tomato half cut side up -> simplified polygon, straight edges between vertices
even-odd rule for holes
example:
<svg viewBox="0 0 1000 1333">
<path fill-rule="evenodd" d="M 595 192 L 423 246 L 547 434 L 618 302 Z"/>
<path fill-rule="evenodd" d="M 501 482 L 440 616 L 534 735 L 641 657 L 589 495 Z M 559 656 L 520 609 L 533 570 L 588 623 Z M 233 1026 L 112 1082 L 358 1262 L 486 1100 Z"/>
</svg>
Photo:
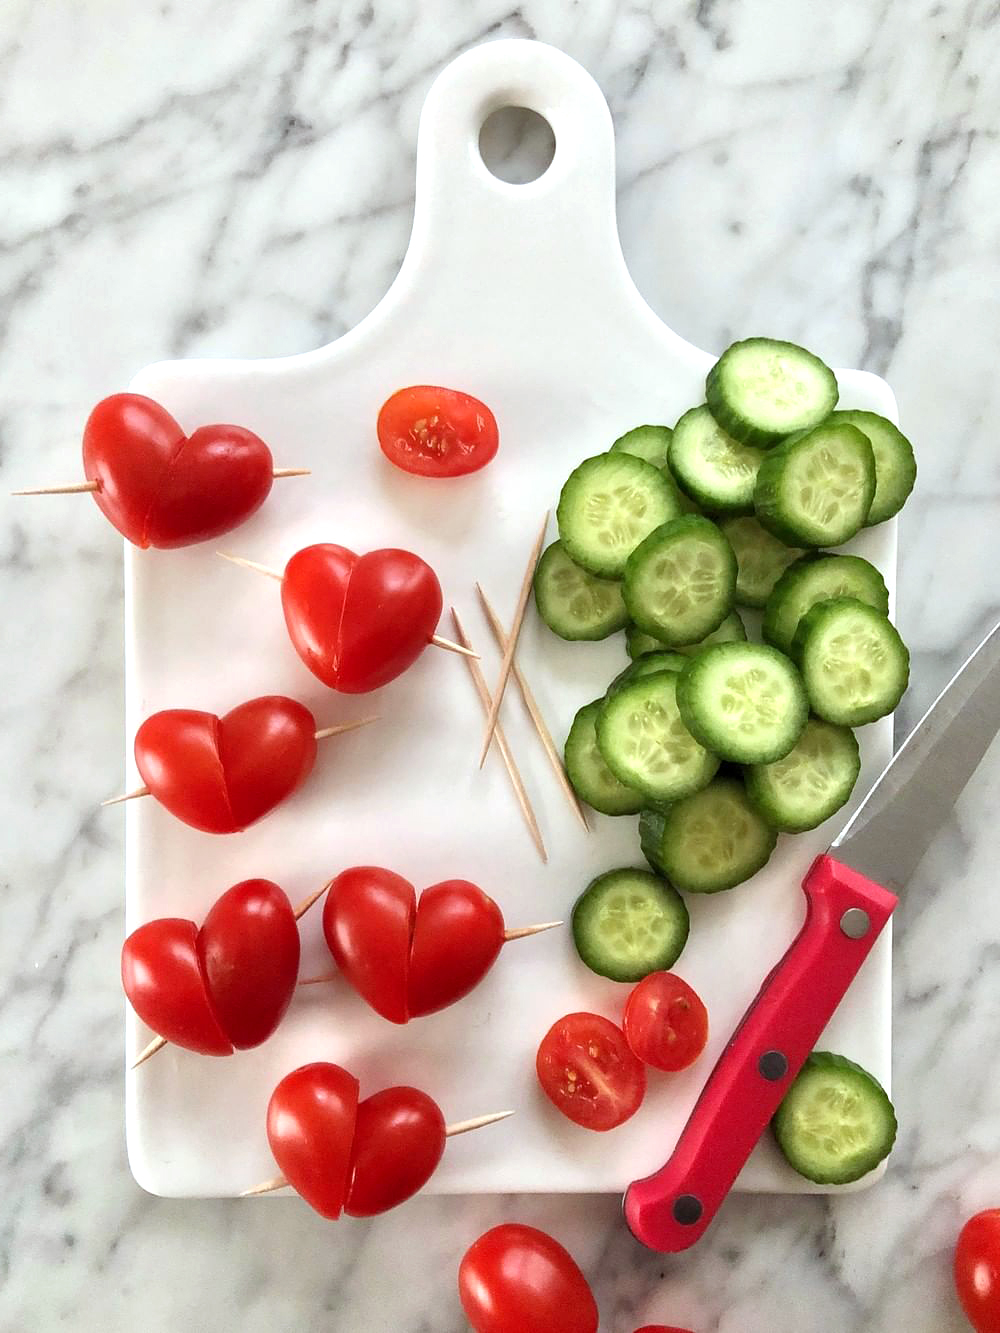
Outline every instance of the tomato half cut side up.
<svg viewBox="0 0 1000 1333">
<path fill-rule="evenodd" d="M 536 1069 L 541 1087 L 554 1106 L 572 1121 L 584 1128 L 604 1132 L 623 1124 L 639 1109 L 646 1091 L 646 1069 L 629 1047 L 622 1029 L 604 1017 L 589 1013 L 572 1013 L 558 1020 L 544 1037 L 538 1049 Z"/>
<path fill-rule="evenodd" d="M 665 1072 L 677 1072 L 687 1068 L 702 1054 L 708 1039 L 708 1015 L 704 1003 L 690 985 L 681 978 L 669 972 L 657 972 L 647 976 L 632 990 L 626 1003 L 623 1025 L 626 1038 L 633 1053 L 647 1065 Z"/>
<path fill-rule="evenodd" d="M 495 416 L 483 402 L 461 391 L 436 386 L 418 385 L 397 390 L 381 407 L 377 422 L 377 434 L 381 450 L 393 465 L 413 475 L 436 478 L 450 478 L 466 475 L 484 468 L 496 454 L 499 446 L 499 434 Z"/>
</svg>

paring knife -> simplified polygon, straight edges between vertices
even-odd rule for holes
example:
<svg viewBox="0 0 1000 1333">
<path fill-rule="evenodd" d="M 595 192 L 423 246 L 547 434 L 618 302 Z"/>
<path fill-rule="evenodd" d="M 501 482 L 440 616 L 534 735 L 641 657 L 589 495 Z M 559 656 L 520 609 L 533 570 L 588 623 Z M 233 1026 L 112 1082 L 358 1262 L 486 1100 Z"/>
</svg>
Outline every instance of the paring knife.
<svg viewBox="0 0 1000 1333">
<path fill-rule="evenodd" d="M 801 931 L 763 985 L 716 1064 L 669 1160 L 658 1172 L 629 1186 L 624 1199 L 625 1218 L 635 1237 L 654 1251 L 677 1252 L 689 1248 L 704 1233 L 897 904 L 893 890 L 905 886 L 937 831 L 980 762 L 1000 726 L 1000 628 L 998 624 L 971 655 L 904 742 L 828 852 L 816 859 L 802 884 L 806 899 L 806 919 Z"/>
</svg>

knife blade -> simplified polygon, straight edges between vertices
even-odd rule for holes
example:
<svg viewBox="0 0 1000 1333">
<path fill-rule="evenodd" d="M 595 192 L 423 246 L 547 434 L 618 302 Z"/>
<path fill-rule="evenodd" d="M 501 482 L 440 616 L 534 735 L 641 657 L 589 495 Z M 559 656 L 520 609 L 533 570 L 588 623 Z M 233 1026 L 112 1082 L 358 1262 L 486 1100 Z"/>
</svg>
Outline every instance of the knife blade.
<svg viewBox="0 0 1000 1333">
<path fill-rule="evenodd" d="M 624 1200 L 625 1219 L 638 1241 L 659 1252 L 680 1252 L 702 1236 L 899 901 L 886 885 L 904 886 L 1000 728 L 1000 624 L 991 631 L 947 685 L 895 755 L 827 853 L 816 858 L 802 883 L 807 914 L 801 931 L 761 987 L 713 1069 L 670 1158 L 660 1170 L 628 1187 Z"/>
</svg>

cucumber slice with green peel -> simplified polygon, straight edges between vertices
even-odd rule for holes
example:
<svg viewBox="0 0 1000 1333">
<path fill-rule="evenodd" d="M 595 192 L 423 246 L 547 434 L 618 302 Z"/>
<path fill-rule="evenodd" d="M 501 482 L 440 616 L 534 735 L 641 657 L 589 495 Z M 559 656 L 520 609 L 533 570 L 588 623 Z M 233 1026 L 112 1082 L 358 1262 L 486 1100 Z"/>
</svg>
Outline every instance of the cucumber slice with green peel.
<svg viewBox="0 0 1000 1333">
<path fill-rule="evenodd" d="M 643 540 L 627 561 L 623 583 L 623 596 L 632 620 L 641 629 L 661 640 L 665 646 L 689 645 L 717 629 L 732 608 L 736 581 L 736 558 L 729 543 L 715 524 L 700 516 L 689 515 L 666 522 Z"/>
<path fill-rule="evenodd" d="M 788 546 L 763 528 L 753 515 L 726 519 L 720 523 L 720 527 L 733 549 L 737 560 L 737 576 L 735 598 L 737 604 L 753 608 L 764 607 L 776 583 L 787 567 L 803 553 L 800 549 Z"/>
<path fill-rule="evenodd" d="M 619 451 L 605 453 L 586 460 L 575 469 L 563 487 L 557 509 L 559 536 L 567 555 L 589 572 L 601 577 L 614 578 L 622 574 L 627 558 L 650 532 L 681 512 L 670 483 L 656 467 L 632 454 Z"/>
<path fill-rule="evenodd" d="M 698 505 L 715 513 L 747 513 L 753 510 L 755 480 L 764 455 L 762 450 L 733 439 L 719 425 L 707 407 L 703 405 L 687 411 L 677 422 L 670 448 L 670 469 L 681 487 Z"/>
<path fill-rule="evenodd" d="M 684 655 L 668 650 L 661 650 L 646 653 L 633 662 L 615 677 L 606 691 L 606 697 L 616 692 L 632 681 L 662 671 L 667 670 L 679 673 L 687 665 L 688 660 Z"/>
<path fill-rule="evenodd" d="M 600 752 L 612 773 L 624 784 L 640 793 L 647 801 L 671 801 L 705 786 L 716 772 L 719 760 L 692 737 L 681 720 L 676 698 L 677 672 L 662 671 L 633 681 L 606 698 L 597 720 L 597 741 Z"/>
<path fill-rule="evenodd" d="M 573 911 L 572 926 L 575 945 L 581 960 L 596 973 L 615 981 L 636 982 L 653 972 L 669 969 L 679 958 L 689 935 L 689 914 L 680 894 L 660 877 L 642 869 L 621 869 L 605 873 L 594 879 L 577 901 Z"/>
<path fill-rule="evenodd" d="M 837 546 L 853 537 L 866 524 L 875 492 L 875 465 L 873 449 L 866 435 L 851 424 L 826 422 L 811 430 L 795 435 L 768 453 L 758 472 L 753 505 L 760 524 L 783 542 L 804 547 Z"/>
<path fill-rule="evenodd" d="M 798 741 L 785 757 L 775 762 L 747 767 L 744 774 L 747 796 L 772 827 L 782 832 L 797 833 L 815 828 L 839 810 L 849 799 L 860 773 L 860 756 L 857 740 L 850 728 L 835 725 L 814 717 L 809 719 Z"/>
<path fill-rule="evenodd" d="M 745 626 L 737 611 L 729 613 L 718 628 L 698 642 L 674 647 L 671 651 L 686 656 L 694 656 L 704 648 L 715 643 L 747 641 L 747 634 Z M 660 640 L 648 634 L 631 624 L 626 630 L 626 646 L 630 657 L 634 660 L 653 652 L 661 651 L 667 646 Z"/>
<path fill-rule="evenodd" d="M 796 666 L 787 656 L 766 644 L 734 643 L 711 646 L 689 661 L 677 684 L 677 700 L 682 720 L 695 739 L 725 760 L 746 764 L 768 764 L 783 758 L 795 746 L 805 727 L 809 709 L 805 688 Z"/>
<path fill-rule="evenodd" d="M 661 810 L 644 810 L 639 820 L 640 843 L 649 863 L 678 889 L 692 893 L 713 893 L 728 890 L 750 878 L 766 864 L 776 846 L 777 834 L 749 802 L 742 782 L 737 778 L 718 776 L 705 788 Z"/>
<path fill-rule="evenodd" d="M 870 441 L 875 459 L 876 488 L 865 526 L 873 526 L 893 517 L 903 506 L 915 484 L 917 469 L 912 445 L 893 423 L 879 414 L 860 410 L 839 410 L 831 414 L 830 421 L 850 424 L 863 432 Z"/>
<path fill-rule="evenodd" d="M 611 447 L 611 452 L 624 452 L 640 458 L 661 470 L 666 467 L 672 434 L 672 429 L 664 425 L 647 425 L 636 426 L 615 440 Z"/>
<path fill-rule="evenodd" d="M 572 641 L 592 641 L 606 638 L 626 625 L 628 618 L 618 581 L 599 578 L 587 572 L 570 559 L 559 541 L 551 544 L 541 555 L 534 576 L 534 591 L 537 608 L 546 625 L 561 638 Z"/>
<path fill-rule="evenodd" d="M 871 564 L 859 556 L 824 553 L 810 553 L 795 561 L 778 580 L 766 604 L 762 630 L 764 639 L 782 651 L 790 654 L 799 621 L 816 603 L 838 597 L 852 597 L 864 602 L 884 614 L 888 614 L 889 596 L 882 574 Z"/>
<path fill-rule="evenodd" d="M 894 711 L 907 687 L 909 675 L 909 653 L 898 632 L 884 614 L 853 598 L 839 598 L 818 603 L 800 620 L 792 650 L 799 664 L 812 710 L 823 719 L 836 724 L 853 727 L 868 724 Z"/>
<path fill-rule="evenodd" d="M 578 796 L 595 810 L 609 816 L 631 815 L 639 812 L 644 807 L 644 797 L 618 780 L 605 763 L 597 744 L 596 725 L 604 700 L 598 699 L 580 709 L 575 716 L 565 743 L 564 760 L 567 775 Z"/>
<path fill-rule="evenodd" d="M 772 1127 L 777 1144 L 791 1167 L 807 1179 L 818 1184 L 844 1185 L 857 1180 L 871 1172 L 891 1152 L 897 1133 L 897 1121 L 891 1101 L 879 1083 L 868 1072 L 847 1058 L 825 1052 L 811 1053 L 773 1116 Z"/>
<path fill-rule="evenodd" d="M 736 440 L 760 447 L 769 447 L 788 435 L 819 425 L 836 406 L 839 393 L 835 374 L 817 357 L 796 344 L 765 338 L 752 338 L 732 344 L 722 355 L 709 372 L 706 383 L 707 404 L 715 418 L 726 432 Z"/>
</svg>

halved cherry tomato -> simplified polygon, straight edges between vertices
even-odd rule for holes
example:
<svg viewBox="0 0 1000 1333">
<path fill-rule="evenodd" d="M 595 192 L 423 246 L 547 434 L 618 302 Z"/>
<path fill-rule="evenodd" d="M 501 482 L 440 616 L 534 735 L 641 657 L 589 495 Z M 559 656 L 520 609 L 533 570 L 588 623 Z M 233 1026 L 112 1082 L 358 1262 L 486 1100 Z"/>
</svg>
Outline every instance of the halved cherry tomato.
<svg viewBox="0 0 1000 1333">
<path fill-rule="evenodd" d="M 542 1089 L 557 1108 L 577 1125 L 596 1131 L 607 1131 L 625 1122 L 639 1109 L 646 1091 L 646 1074 L 644 1066 L 631 1050 L 621 1029 L 604 1017 L 589 1013 L 572 1013 L 558 1020 L 544 1037 L 537 1053 L 536 1070 Z"/>
<path fill-rule="evenodd" d="M 479 400 L 458 390 L 422 385 L 397 390 L 383 405 L 378 415 L 377 434 L 382 453 L 396 466 L 414 475 L 441 478 L 465 475 L 483 468 L 497 453 L 499 442 L 497 422 L 490 409 Z"/>
<path fill-rule="evenodd" d="M 349 1072 L 334 1064 L 318 1062 L 300 1067 L 284 1077 L 274 1089 L 268 1104 L 266 1128 L 270 1148 L 278 1166 L 290 1185 L 323 1217 L 334 1221 L 340 1216 L 348 1193 L 358 1106 L 358 1081 Z"/>
<path fill-rule="evenodd" d="M 225 1056 L 233 1054 L 233 1045 L 223 1030 L 210 999 L 203 964 L 198 947 L 198 928 L 193 921 L 174 918 L 161 918 L 141 925 L 127 937 L 122 948 L 121 969 L 123 988 L 138 1017 L 156 1033 L 171 1042 L 200 1054 Z"/>
<path fill-rule="evenodd" d="M 663 1071 L 674 1072 L 688 1068 L 701 1054 L 708 1040 L 708 1016 L 705 1006 L 695 991 L 680 977 L 668 972 L 651 973 L 635 986 L 626 1003 L 623 1026 L 628 1043 L 634 1054 L 646 1064 Z"/>
<path fill-rule="evenodd" d="M 598 1311 L 591 1289 L 573 1257 L 553 1238 L 533 1227 L 507 1223 L 484 1233 L 466 1252 L 459 1269 L 459 1292 L 463 1308 L 476 1333 L 597 1333 Z"/>
<path fill-rule="evenodd" d="M 428 1095 L 412 1087 L 398 1086 L 385 1089 L 361 1102 L 358 1107 L 352 1156 L 351 1179 L 344 1207 L 345 1213 L 357 1217 L 372 1216 L 395 1207 L 422 1189 L 439 1164 L 446 1144 L 446 1125 L 440 1108 Z"/>
<path fill-rule="evenodd" d="M 957 1291 L 964 1312 L 977 1333 L 1000 1333 L 1000 1209 L 989 1209 L 976 1214 L 967 1221 L 960 1232 L 954 1258 L 954 1274 Z"/>
</svg>

